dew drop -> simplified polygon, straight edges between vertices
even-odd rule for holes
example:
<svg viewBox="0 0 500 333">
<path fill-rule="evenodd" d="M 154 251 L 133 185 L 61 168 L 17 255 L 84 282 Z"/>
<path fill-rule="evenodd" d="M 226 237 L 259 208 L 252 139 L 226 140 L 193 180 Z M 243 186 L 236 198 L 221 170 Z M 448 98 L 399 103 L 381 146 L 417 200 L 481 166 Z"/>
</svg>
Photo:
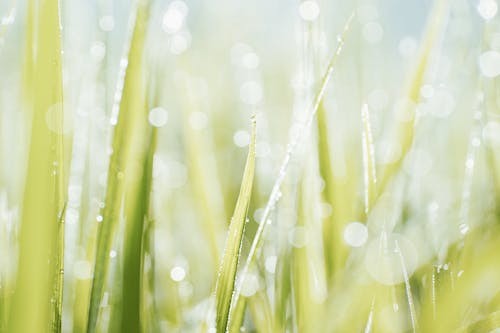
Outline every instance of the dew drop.
<svg viewBox="0 0 500 333">
<path fill-rule="evenodd" d="M 245 147 L 249 145 L 251 138 L 249 132 L 244 130 L 240 130 L 236 132 L 235 132 L 233 136 L 233 140 L 234 144 L 238 147 Z"/>
<path fill-rule="evenodd" d="M 115 25 L 115 22 L 113 16 L 109 15 L 104 15 L 106 16 L 102 16 L 99 20 L 99 27 L 100 27 L 102 31 L 109 32 L 113 30 Z"/>
<path fill-rule="evenodd" d="M 241 295 L 246 296 L 244 297 L 249 297 L 253 295 L 258 291 L 259 287 L 259 282 L 258 277 L 254 274 L 247 274 L 241 288 Z"/>
<path fill-rule="evenodd" d="M 317 2 L 313 0 L 307 0 L 300 3 L 299 8 L 299 14 L 302 19 L 306 21 L 313 21 L 317 19 L 320 13 L 320 8 Z"/>
<path fill-rule="evenodd" d="M 481 73 L 486 77 L 491 78 L 495 77 L 500 75 L 500 53 L 496 51 L 486 51 L 480 55 L 479 60 L 479 65 Z"/>
<path fill-rule="evenodd" d="M 168 111 L 161 107 L 156 107 L 152 109 L 151 109 L 148 116 L 148 120 L 151 125 L 155 127 L 162 127 L 167 123 L 168 119 Z"/>
<path fill-rule="evenodd" d="M 274 274 L 276 269 L 277 259 L 277 257 L 275 256 L 270 256 L 266 258 L 265 263 L 265 267 L 268 272 L 272 274 Z"/>
<path fill-rule="evenodd" d="M 477 10 L 479 14 L 483 19 L 488 20 L 489 20 L 495 17 L 498 11 L 498 5 L 496 1 L 494 0 L 479 0 L 479 2 L 477 6 Z"/>
<path fill-rule="evenodd" d="M 186 272 L 183 267 L 178 266 L 176 266 L 172 268 L 170 272 L 170 276 L 172 280 L 178 282 L 182 281 L 185 277 L 186 276 Z"/>
<path fill-rule="evenodd" d="M 367 227 L 363 224 L 359 222 L 351 222 L 345 227 L 343 235 L 344 241 L 349 245 L 353 247 L 359 247 L 363 246 L 366 242 L 368 238 L 368 231 Z"/>
</svg>

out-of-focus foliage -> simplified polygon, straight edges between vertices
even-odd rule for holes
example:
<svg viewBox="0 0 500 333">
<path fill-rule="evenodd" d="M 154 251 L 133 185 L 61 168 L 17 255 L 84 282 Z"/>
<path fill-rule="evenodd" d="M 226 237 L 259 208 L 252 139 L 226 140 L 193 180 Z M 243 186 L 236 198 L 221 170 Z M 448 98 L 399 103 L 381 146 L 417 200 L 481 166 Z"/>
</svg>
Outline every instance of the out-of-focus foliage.
<svg viewBox="0 0 500 333">
<path fill-rule="evenodd" d="M 89 0 L 7 0 L 0 3 L 0 271 L 0 333 L 49 332 L 437 332 L 491 333 L 500 330 L 500 203 L 500 109 L 498 81 L 500 74 L 500 25 L 497 0 L 303 0 L 291 1 Z"/>
</svg>

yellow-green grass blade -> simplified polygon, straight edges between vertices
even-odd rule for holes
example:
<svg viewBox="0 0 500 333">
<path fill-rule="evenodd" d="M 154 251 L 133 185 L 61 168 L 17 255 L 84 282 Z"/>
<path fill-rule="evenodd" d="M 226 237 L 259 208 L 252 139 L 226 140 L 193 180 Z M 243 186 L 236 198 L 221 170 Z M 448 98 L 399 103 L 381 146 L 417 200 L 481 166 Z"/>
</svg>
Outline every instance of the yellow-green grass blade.
<svg viewBox="0 0 500 333">
<path fill-rule="evenodd" d="M 318 109 L 317 119 L 318 137 L 318 148 L 319 172 L 325 183 L 323 191 L 323 199 L 332 206 L 337 198 L 333 195 L 335 186 L 329 140 L 326 109 L 322 102 Z M 346 249 L 339 237 L 339 231 L 336 227 L 340 221 L 334 221 L 333 216 L 324 219 L 323 226 L 323 243 L 326 268 L 328 276 L 332 276 L 333 272 L 338 271 L 335 266 L 341 259 L 342 253 L 346 253 Z"/>
<path fill-rule="evenodd" d="M 293 246 L 292 251 L 291 275 L 294 300 L 294 315 L 298 332 L 311 332 L 313 324 L 315 320 L 315 314 L 318 314 L 317 304 L 312 300 L 313 291 L 311 287 L 312 283 L 311 278 L 311 261 L 309 244 L 298 244 Z M 298 190 L 297 198 L 298 214 L 296 228 L 303 228 L 304 232 L 311 229 L 311 205 L 314 201 L 311 197 L 311 182 L 310 172 L 306 168 L 304 177 Z"/>
<path fill-rule="evenodd" d="M 443 28 L 448 12 L 451 0 L 440 0 L 435 3 L 435 6 L 429 18 L 426 31 L 424 35 L 419 55 L 415 63 L 415 66 L 410 76 L 404 96 L 408 102 L 403 111 L 403 118 L 396 125 L 396 139 L 400 149 L 400 154 L 395 160 L 385 165 L 383 171 L 380 181 L 377 188 L 377 197 L 382 194 L 386 186 L 392 178 L 398 171 L 407 153 L 410 149 L 414 140 L 416 105 L 420 99 L 420 90 L 424 82 L 425 75 L 427 71 L 432 52 Z"/>
<path fill-rule="evenodd" d="M 23 96 L 23 102 L 26 107 L 31 109 L 33 94 L 33 86 L 34 64 L 34 45 L 35 41 L 34 37 L 35 31 L 35 7 L 36 1 L 33 0 L 28 2 L 27 7 L 26 31 L 25 40 L 23 60 L 23 74 L 23 88 L 22 92 Z"/>
<path fill-rule="evenodd" d="M 461 256 L 463 269 L 456 279 L 450 279 L 440 288 L 444 289 L 436 299 L 436 305 L 435 310 L 431 301 L 423 302 L 423 307 L 420 316 L 421 332 L 431 332 L 439 333 L 459 331 L 465 327 L 470 328 L 469 332 L 475 332 L 474 328 L 479 328 L 481 324 L 475 322 L 481 319 L 482 311 L 487 310 L 484 325 L 488 326 L 487 315 L 492 315 L 490 322 L 495 320 L 494 312 L 498 311 L 498 299 L 494 298 L 494 292 L 498 292 L 498 281 L 500 277 L 500 270 L 496 262 L 491 260 L 497 254 L 500 249 L 498 226 L 489 225 L 488 230 L 488 235 L 484 235 L 484 230 L 476 229 L 467 234 L 468 242 L 476 244 L 463 251 Z M 479 327 L 473 327 L 476 323 Z"/>
<path fill-rule="evenodd" d="M 291 258 L 291 279 L 292 285 L 294 322 L 299 332 L 315 332 L 319 329 L 317 323 L 320 318 L 320 305 L 326 298 L 326 271 L 324 264 L 321 245 L 316 240 L 321 239 L 321 217 L 316 206 L 320 199 L 320 187 L 317 178 L 317 162 L 313 157 L 318 155 L 314 149 L 310 149 L 309 156 L 305 158 L 302 176 L 296 192 L 296 200 L 297 220 L 291 237 L 296 240 L 292 241 Z"/>
<path fill-rule="evenodd" d="M 138 164 L 143 159 L 142 173 L 140 164 L 135 174 L 131 174 L 127 191 L 125 212 L 126 226 L 123 246 L 124 264 L 123 266 L 121 326 L 122 330 L 141 331 L 141 306 L 142 290 L 141 286 L 142 282 L 142 264 L 144 260 L 143 242 L 144 230 L 144 223 L 148 216 L 151 188 L 153 160 L 156 143 L 156 129 L 150 128 L 149 139 L 146 141 L 136 137 L 134 144 L 138 150 L 133 153 Z M 144 112 L 145 116 L 143 120 L 144 124 L 148 121 Z"/>
<path fill-rule="evenodd" d="M 193 129 L 189 122 L 189 116 L 194 112 L 201 109 L 201 105 L 198 97 L 194 94 L 192 85 L 189 82 L 189 78 L 186 78 L 185 86 L 186 96 L 186 108 L 190 112 L 186 112 L 183 120 L 184 126 L 183 137 L 186 147 L 186 152 L 189 168 L 190 182 L 195 196 L 195 200 L 203 220 L 203 228 L 210 246 L 211 255 L 215 266 L 220 262 L 220 256 L 221 248 L 218 235 L 225 230 L 226 224 L 226 219 L 224 201 L 216 167 L 215 159 L 210 152 L 214 149 L 210 131 L 206 130 Z"/>
<path fill-rule="evenodd" d="M 59 17 L 59 2 L 55 0 L 39 1 L 29 4 L 28 26 L 36 26 L 34 38 L 37 51 L 33 61 L 33 84 L 24 86 L 28 91 L 24 93 L 24 97 L 33 99 L 27 103 L 32 109 L 32 127 L 25 190 L 22 209 L 21 226 L 19 237 L 19 260 L 16 280 L 16 284 L 8 326 L 10 332 L 57 332 L 61 329 L 62 269 L 63 250 L 62 245 L 63 227 L 62 219 L 66 198 L 66 177 L 64 163 L 63 105 L 60 22 Z M 31 58 L 28 47 L 27 62 Z"/>
<path fill-rule="evenodd" d="M 349 29 L 350 24 L 353 18 L 353 13 L 348 19 L 345 25 L 342 33 L 339 37 L 339 42 L 335 51 L 330 60 L 320 83 L 319 89 L 312 102 L 312 105 L 306 115 L 306 120 L 297 131 L 297 135 L 293 137 L 287 147 L 287 150 L 280 166 L 278 176 L 274 183 L 268 200 L 260 221 L 259 226 L 256 232 L 246 260 L 239 277 L 237 287 L 235 293 L 235 302 L 236 304 L 241 293 L 242 285 L 249 270 L 255 259 L 258 248 L 260 248 L 265 227 L 270 214 L 281 197 L 281 188 L 286 176 L 291 158 L 298 146 L 304 139 L 313 121 L 324 95 L 327 85 L 330 80 L 335 68 L 336 64 L 344 45 L 344 39 Z"/>
<path fill-rule="evenodd" d="M 247 300 L 245 297 L 241 297 L 236 305 L 231 310 L 233 314 L 231 317 L 231 321 L 230 321 L 228 329 L 228 333 L 236 333 L 241 332 L 241 328 L 243 324 L 245 315 L 245 313 L 248 303 L 247 305 Z"/>
<path fill-rule="evenodd" d="M 372 206 L 375 198 L 376 192 L 376 167 L 373 140 L 369 115 L 368 105 L 364 104 L 362 108 L 362 122 L 363 126 L 362 135 L 363 159 L 364 168 L 365 202 L 365 212 L 368 213 Z"/>
<path fill-rule="evenodd" d="M 325 218 L 323 222 L 323 243 L 326 273 L 330 283 L 338 281 L 342 274 L 344 263 L 348 253 L 348 249 L 342 237 L 342 231 L 346 223 L 353 220 L 355 218 L 355 210 L 352 208 L 357 196 L 356 178 L 354 168 L 351 167 L 354 162 L 352 158 L 344 156 L 346 166 L 342 166 L 344 172 L 335 174 L 335 170 L 336 166 L 330 152 L 329 131 L 328 127 L 327 110 L 322 102 L 318 109 L 317 125 L 318 129 L 318 150 L 319 170 L 320 174 L 324 181 L 324 188 L 322 192 L 323 200 L 333 208 L 331 215 Z"/>
<path fill-rule="evenodd" d="M 119 103 L 119 113 L 114 130 L 112 146 L 112 152 L 109 164 L 105 203 L 102 214 L 102 221 L 97 232 L 97 245 L 94 272 L 94 277 L 92 285 L 87 328 L 87 332 L 95 332 L 96 328 L 101 300 L 104 290 L 109 268 L 109 254 L 114 234 L 120 219 L 126 179 L 133 176 L 134 168 L 137 162 L 131 157 L 132 145 L 138 127 L 143 126 L 141 122 L 145 116 L 145 92 L 142 67 L 143 59 L 143 51 L 149 12 L 149 1 L 137 1 L 134 11 L 133 30 L 131 38 L 121 99 Z"/>
<path fill-rule="evenodd" d="M 246 300 L 251 314 L 252 320 L 258 332 L 267 333 L 271 333 L 275 332 L 274 324 L 274 320 L 269 302 L 268 296 L 266 295 L 265 291 L 260 290 Z M 241 332 L 241 328 L 238 328 L 238 330 L 234 330 L 234 333 Z"/>
<path fill-rule="evenodd" d="M 236 276 L 247 215 L 252 189 L 255 170 L 255 139 L 256 135 L 255 124 L 255 117 L 252 120 L 252 137 L 240 190 L 233 216 L 230 224 L 220 270 L 216 285 L 215 298 L 216 296 L 216 331 L 219 333 L 225 333 L 229 326 L 229 321 Z"/>
</svg>

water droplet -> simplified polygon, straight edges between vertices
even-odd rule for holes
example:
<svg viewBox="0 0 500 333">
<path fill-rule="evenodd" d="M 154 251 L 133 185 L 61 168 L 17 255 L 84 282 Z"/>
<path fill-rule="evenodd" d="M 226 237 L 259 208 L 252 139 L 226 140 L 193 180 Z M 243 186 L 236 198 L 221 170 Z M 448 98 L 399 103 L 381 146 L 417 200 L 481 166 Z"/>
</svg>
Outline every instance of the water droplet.
<svg viewBox="0 0 500 333">
<path fill-rule="evenodd" d="M 151 109 L 148 116 L 148 120 L 151 125 L 155 127 L 161 127 L 165 125 L 167 123 L 168 119 L 168 111 L 161 107 L 156 107 L 152 109 Z"/>
<path fill-rule="evenodd" d="M 256 69 L 259 65 L 259 58 L 257 54 L 253 52 L 248 52 L 250 53 L 246 53 L 242 58 L 242 64 L 245 68 L 250 69 Z"/>
<path fill-rule="evenodd" d="M 492 78 L 500 75 L 500 53 L 496 51 L 486 51 L 480 55 L 479 60 L 479 65 L 481 73 L 486 77 Z"/>
<path fill-rule="evenodd" d="M 479 0 L 479 2 L 477 6 L 477 10 L 479 14 L 483 19 L 488 20 L 489 20 L 495 17 L 498 11 L 498 5 L 496 1 L 494 0 Z"/>
<path fill-rule="evenodd" d="M 236 146 L 241 147 L 245 147 L 249 145 L 251 139 L 250 135 L 247 131 L 243 130 L 238 130 L 233 136 L 233 141 Z"/>
<path fill-rule="evenodd" d="M 99 41 L 97 41 L 92 44 L 90 51 L 91 56 L 97 61 L 101 61 L 104 57 L 106 53 L 106 48 L 104 43 Z"/>
<path fill-rule="evenodd" d="M 469 230 L 469 226 L 467 224 L 463 223 L 459 225 L 459 230 L 462 235 L 463 235 L 467 234 Z"/>
<path fill-rule="evenodd" d="M 165 12 L 162 19 L 162 27 L 165 32 L 170 33 L 174 33 L 180 30 L 183 25 L 188 11 L 188 7 L 185 2 L 181 1 L 173 1 Z"/>
<path fill-rule="evenodd" d="M 117 252 L 115 250 L 111 250 L 109 254 L 110 258 L 115 258 L 117 256 Z"/>
<path fill-rule="evenodd" d="M 429 84 L 426 84 L 422 86 L 420 90 L 420 95 L 424 98 L 428 99 L 432 97 L 434 94 L 434 90 L 433 86 Z"/>
<path fill-rule="evenodd" d="M 254 211 L 253 217 L 255 221 L 256 222 L 260 224 L 261 220 L 262 222 L 262 217 L 264 213 L 265 208 L 259 208 Z"/>
<path fill-rule="evenodd" d="M 367 227 L 363 224 L 359 222 L 352 222 L 347 224 L 344 230 L 343 235 L 344 241 L 349 245 L 353 247 L 359 247 L 363 246 L 366 242 L 368 238 L 368 231 Z"/>
<path fill-rule="evenodd" d="M 468 158 L 466 161 L 466 168 L 471 169 L 474 167 L 474 159 L 472 158 Z"/>
<path fill-rule="evenodd" d="M 258 291 L 259 287 L 259 282 L 258 277 L 254 274 L 247 274 L 242 285 L 241 291 L 241 295 L 246 296 L 244 297 L 249 297 L 253 295 Z"/>
<path fill-rule="evenodd" d="M 172 280 L 178 282 L 182 281 L 185 277 L 186 276 L 186 272 L 185 269 L 179 266 L 176 266 L 172 268 L 170 272 L 170 276 Z"/>
<path fill-rule="evenodd" d="M 265 267 L 268 272 L 272 274 L 274 274 L 276 269 L 277 259 L 277 257 L 275 256 L 270 256 L 266 258 L 265 263 Z"/>
<path fill-rule="evenodd" d="M 104 15 L 106 16 L 102 16 L 99 20 L 99 27 L 100 27 L 102 31 L 108 32 L 113 30 L 114 28 L 115 22 L 113 16 L 109 15 Z"/>
<path fill-rule="evenodd" d="M 96 218 L 97 223 L 98 222 L 102 222 L 103 220 L 103 216 L 102 215 L 98 215 Z"/>
<path fill-rule="evenodd" d="M 299 8 L 299 14 L 302 19 L 308 21 L 313 21 L 317 19 L 320 13 L 320 8 L 317 2 L 313 0 L 307 0 L 300 3 Z"/>
</svg>

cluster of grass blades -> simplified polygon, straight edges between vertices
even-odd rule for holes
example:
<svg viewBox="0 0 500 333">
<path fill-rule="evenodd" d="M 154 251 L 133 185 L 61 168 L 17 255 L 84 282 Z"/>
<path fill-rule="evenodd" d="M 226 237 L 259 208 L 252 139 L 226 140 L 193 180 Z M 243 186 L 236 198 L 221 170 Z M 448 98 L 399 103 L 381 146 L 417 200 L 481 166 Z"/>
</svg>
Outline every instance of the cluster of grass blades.
<svg viewBox="0 0 500 333">
<path fill-rule="evenodd" d="M 448 36 L 455 1 L 434 0 L 418 51 L 409 63 L 405 85 L 395 93 L 404 103 L 389 114 L 362 91 L 355 102 L 358 112 L 341 110 L 342 98 L 342 84 L 357 48 L 355 33 L 377 37 L 377 25 L 365 25 L 376 16 L 372 7 L 360 7 L 349 16 L 340 31 L 331 56 L 323 72 L 314 73 L 320 66 L 326 46 L 311 42 L 323 34 L 317 0 L 298 1 L 303 52 L 298 77 L 306 82 L 296 88 L 295 110 L 285 146 L 269 143 L 272 122 L 259 111 L 262 89 L 258 55 L 247 45 L 239 43 L 230 51 L 237 79 L 244 78 L 238 94 L 251 112 L 251 130 L 238 130 L 231 139 L 228 130 L 235 118 L 229 94 L 215 76 L 210 84 L 195 75 L 198 58 L 181 55 L 192 41 L 184 22 L 190 9 L 185 1 L 176 0 L 164 5 L 152 0 L 132 0 L 124 55 L 120 60 L 114 104 L 101 96 L 109 94 L 108 43 L 95 43 L 90 48 L 102 67 L 89 74 L 95 100 L 72 112 L 66 88 L 74 78 L 64 78 L 60 0 L 27 0 L 25 9 L 24 50 L 19 69 L 21 116 L 0 115 L 0 122 L 15 118 L 26 139 L 19 144 L 18 164 L 26 165 L 9 178 L 7 167 L 0 167 L 0 256 L 0 333 L 37 332 L 179 332 L 234 333 L 240 332 L 495 333 L 500 331 L 500 270 L 496 260 L 500 249 L 499 206 L 499 130 L 496 80 L 481 76 L 481 70 L 497 70 L 494 58 L 474 71 L 477 80 L 475 97 L 462 99 L 477 110 L 444 120 L 442 109 L 452 104 L 446 97 L 432 105 L 433 94 L 438 94 L 435 69 Z M 101 155 L 90 139 L 92 125 L 98 123 L 100 107 L 106 123 L 94 143 L 109 135 L 110 148 Z M 17 1 L 11 2 L 0 30 L 0 42 L 16 31 L 9 26 L 19 14 Z M 74 115 L 89 117 L 82 145 L 69 125 Z M 429 152 L 449 158 L 436 164 L 436 177 L 424 178 L 418 168 L 428 169 Z M 109 33 L 116 22 L 104 15 L 98 24 Z M 152 27 L 160 25 L 170 39 L 163 45 Z M 444 129 L 443 139 L 430 140 L 424 136 L 437 128 Z M 493 39 L 494 21 L 485 22 L 484 39 Z M 340 133 L 348 137 L 337 142 L 339 130 L 349 119 L 357 124 Z M 481 0 L 479 12 L 493 8 L 496 0 Z M 241 177 L 241 150 L 235 150 L 232 143 L 248 150 Z M 6 136 L 1 134 L 0 157 L 7 157 Z M 218 106 L 213 118 L 207 117 L 210 103 Z M 219 92 L 216 103 L 207 97 L 212 89 Z M 165 49 L 178 57 L 173 61 L 164 59 Z M 481 52 L 500 46 L 483 42 Z M 93 170 L 105 165 L 106 172 L 95 177 Z M 235 204 L 231 219 L 226 222 L 227 208 Z M 161 19 L 154 11 L 167 9 Z M 169 130 L 160 130 L 169 120 Z M 220 61 L 218 53 L 210 64 Z"/>
</svg>

